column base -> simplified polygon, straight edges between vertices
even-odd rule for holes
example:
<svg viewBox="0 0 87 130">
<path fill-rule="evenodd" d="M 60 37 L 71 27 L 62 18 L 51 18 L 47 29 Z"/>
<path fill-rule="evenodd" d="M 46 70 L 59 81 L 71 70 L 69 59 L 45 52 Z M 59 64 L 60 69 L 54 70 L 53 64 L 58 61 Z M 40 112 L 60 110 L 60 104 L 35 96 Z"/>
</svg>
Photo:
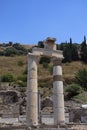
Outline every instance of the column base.
<svg viewBox="0 0 87 130">
<path fill-rule="evenodd" d="M 34 126 L 30 126 L 29 125 L 28 130 L 39 130 L 39 125 L 36 126 L 32 125 Z"/>
</svg>

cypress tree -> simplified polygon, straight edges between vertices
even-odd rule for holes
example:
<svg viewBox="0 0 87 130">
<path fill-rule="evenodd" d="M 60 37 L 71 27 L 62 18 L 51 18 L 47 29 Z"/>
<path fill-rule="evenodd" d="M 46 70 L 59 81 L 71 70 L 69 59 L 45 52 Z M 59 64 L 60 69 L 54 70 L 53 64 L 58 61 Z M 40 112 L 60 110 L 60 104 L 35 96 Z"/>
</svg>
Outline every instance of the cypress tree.
<svg viewBox="0 0 87 130">
<path fill-rule="evenodd" d="M 86 63 L 87 63 L 87 48 L 86 41 L 86 37 L 84 35 L 84 40 L 81 44 L 81 53 L 80 51 L 81 60 Z"/>
</svg>

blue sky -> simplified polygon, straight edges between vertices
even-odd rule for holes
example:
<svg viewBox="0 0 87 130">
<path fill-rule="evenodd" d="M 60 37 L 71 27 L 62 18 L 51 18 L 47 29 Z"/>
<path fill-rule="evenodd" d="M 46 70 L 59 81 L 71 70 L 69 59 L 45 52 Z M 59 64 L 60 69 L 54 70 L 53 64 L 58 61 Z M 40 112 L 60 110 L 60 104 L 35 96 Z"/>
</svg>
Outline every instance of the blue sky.
<svg viewBox="0 0 87 130">
<path fill-rule="evenodd" d="M 42 41 L 48 37 L 54 37 L 57 39 L 57 43 L 66 42 L 64 41 L 69 41 L 69 40 L 71 36 L 73 42 L 81 43 L 85 34 L 86 38 L 87 36 L 87 0 L 0 0 L 0 42 L 9 42 L 9 41 L 22 43 L 23 44 L 36 44 L 39 42 L 37 41 Z"/>
</svg>

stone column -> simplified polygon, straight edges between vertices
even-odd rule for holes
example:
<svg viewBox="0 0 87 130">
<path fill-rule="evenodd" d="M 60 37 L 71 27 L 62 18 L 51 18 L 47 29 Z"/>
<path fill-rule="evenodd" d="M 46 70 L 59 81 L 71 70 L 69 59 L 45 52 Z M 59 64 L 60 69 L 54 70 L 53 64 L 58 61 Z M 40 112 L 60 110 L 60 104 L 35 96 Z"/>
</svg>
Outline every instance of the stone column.
<svg viewBox="0 0 87 130">
<path fill-rule="evenodd" d="M 26 115 L 26 120 L 27 126 L 37 126 L 38 124 L 38 96 L 37 81 L 37 59 L 38 57 L 36 55 L 32 54 L 28 54 L 28 70 L 27 85 L 27 100 Z"/>
<path fill-rule="evenodd" d="M 62 59 L 54 59 L 53 64 L 53 97 L 54 99 L 53 100 L 54 104 L 53 102 L 54 114 L 54 124 L 57 125 L 58 125 L 65 122 L 64 106 L 64 102 L 63 87 L 62 74 L 62 70 L 61 63 Z"/>
</svg>

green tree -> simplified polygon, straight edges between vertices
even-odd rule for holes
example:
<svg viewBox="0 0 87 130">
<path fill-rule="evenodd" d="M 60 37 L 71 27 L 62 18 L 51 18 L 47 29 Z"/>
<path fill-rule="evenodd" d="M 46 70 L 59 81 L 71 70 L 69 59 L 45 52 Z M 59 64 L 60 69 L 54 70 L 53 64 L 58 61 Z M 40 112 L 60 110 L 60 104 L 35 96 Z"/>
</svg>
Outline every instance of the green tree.
<svg viewBox="0 0 87 130">
<path fill-rule="evenodd" d="M 50 57 L 43 56 L 42 58 L 41 56 L 39 63 L 41 64 L 46 63 L 50 63 L 51 59 Z"/>
<path fill-rule="evenodd" d="M 72 44 L 72 39 L 70 37 L 70 42 L 68 43 L 66 42 L 64 46 L 64 43 L 61 44 L 60 49 L 64 50 L 63 51 L 64 58 L 63 62 L 68 62 L 75 61 L 79 59 L 78 50 L 77 46 L 75 45 L 77 44 Z"/>
<path fill-rule="evenodd" d="M 59 46 L 58 44 L 58 49 L 64 51 L 65 47 L 66 49 L 67 42 L 62 42 Z"/>
<path fill-rule="evenodd" d="M 70 45 L 68 42 L 65 47 L 63 52 L 64 58 L 63 62 L 71 62 L 72 60 L 71 50 Z"/>
<path fill-rule="evenodd" d="M 72 61 L 76 61 L 79 60 L 78 49 L 75 43 L 74 45 L 73 43 L 72 48 Z"/>
<path fill-rule="evenodd" d="M 27 54 L 27 50 L 20 44 L 19 43 L 15 43 L 14 45 L 13 43 L 13 47 L 17 50 L 19 54 Z"/>
<path fill-rule="evenodd" d="M 11 46 L 13 45 L 13 42 L 9 41 L 8 45 Z"/>
<path fill-rule="evenodd" d="M 70 43 L 70 48 L 72 48 L 72 38 L 70 38 L 70 42 L 69 45 Z"/>
<path fill-rule="evenodd" d="M 10 48 L 6 48 L 4 52 L 5 56 L 10 56 L 19 54 L 18 53 L 18 51 L 13 47 L 8 47 Z"/>
<path fill-rule="evenodd" d="M 39 41 L 38 44 L 39 49 L 40 48 L 44 48 L 44 44 L 43 41 Z"/>
<path fill-rule="evenodd" d="M 76 74 L 75 73 L 75 78 L 78 84 L 80 84 L 83 89 L 87 91 L 87 69 L 83 68 L 85 69 L 82 69 L 78 70 Z"/>
<path fill-rule="evenodd" d="M 81 59 L 83 62 L 87 63 L 87 48 L 86 41 L 86 37 L 84 35 L 84 40 L 81 44 L 81 49 L 80 53 Z"/>
</svg>

